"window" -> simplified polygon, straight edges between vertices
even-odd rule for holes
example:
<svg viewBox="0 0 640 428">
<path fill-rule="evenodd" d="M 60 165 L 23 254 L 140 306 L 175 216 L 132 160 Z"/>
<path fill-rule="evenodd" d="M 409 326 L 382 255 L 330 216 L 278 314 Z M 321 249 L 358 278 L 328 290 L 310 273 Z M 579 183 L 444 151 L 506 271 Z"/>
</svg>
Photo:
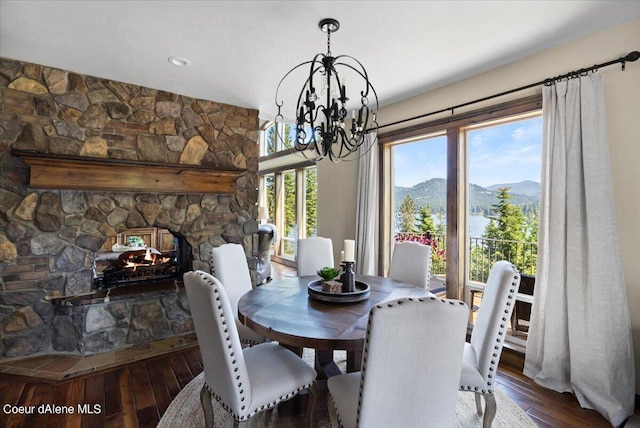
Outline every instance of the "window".
<svg viewBox="0 0 640 428">
<path fill-rule="evenodd" d="M 305 187 L 304 191 L 305 199 L 305 204 L 304 211 L 305 221 L 304 223 L 306 228 L 303 234 L 307 237 L 313 237 L 317 236 L 317 169 L 315 168 L 308 168 L 304 169 L 304 183 Z"/>
<path fill-rule="evenodd" d="M 285 147 L 291 143 L 292 134 L 294 127 L 289 124 L 279 124 L 282 133 L 276 134 L 276 125 L 270 124 L 261 133 L 261 142 L 260 153 L 264 155 L 259 160 L 259 174 L 260 178 L 259 193 L 259 204 L 267 207 L 270 218 L 268 221 L 276 225 L 279 237 L 278 242 L 274 243 L 274 259 L 291 266 L 296 254 L 297 240 L 311 236 L 317 236 L 317 170 L 314 162 L 301 157 Z M 279 141 L 278 135 L 284 135 L 284 139 L 289 141 Z"/>
<path fill-rule="evenodd" d="M 394 241 L 413 240 L 429 244 L 432 248 L 432 271 L 433 279 L 443 285 L 446 273 L 445 256 L 446 197 L 447 141 L 444 134 L 421 138 L 416 141 L 406 141 L 391 145 L 390 153 L 392 166 L 391 173 L 393 196 L 393 222 L 390 226 L 393 230 Z"/>
<path fill-rule="evenodd" d="M 476 311 L 481 304 L 482 292 L 490 267 L 498 260 L 510 260 L 524 274 L 535 275 L 540 184 L 542 124 L 539 95 L 381 135 L 384 171 L 382 186 L 386 223 L 381 231 L 387 243 L 400 239 L 420 240 L 432 246 L 433 252 L 432 282 L 446 284 L 447 297 L 465 300 L 474 311 L 470 315 L 470 323 L 474 321 Z M 510 328 L 511 341 L 525 345 L 526 328 Z M 390 258 L 390 244 L 382 244 L 381 249 L 384 274 Z M 519 293 L 517 301 L 531 303 L 531 297 Z"/>
<path fill-rule="evenodd" d="M 283 195 L 284 199 L 283 204 L 283 227 L 280 228 L 281 234 L 281 246 L 282 250 L 281 254 L 291 258 L 295 258 L 295 251 L 298 232 L 298 225 L 296 213 L 296 172 L 291 170 L 282 173 L 283 181 Z"/>
<path fill-rule="evenodd" d="M 540 190 L 542 119 L 540 112 L 532 115 L 519 116 L 506 122 L 488 122 L 464 129 L 468 164 L 467 243 L 467 282 L 470 293 L 470 303 L 475 307 L 481 307 L 482 289 L 492 265 L 499 260 L 508 260 L 516 266 L 521 274 L 535 275 L 537 255 L 537 234 Z M 528 331 L 528 319 L 517 323 L 512 317 L 511 335 L 518 339 L 525 339 Z M 514 317 L 522 318 L 522 311 L 517 304 Z"/>
<path fill-rule="evenodd" d="M 295 138 L 295 126 L 287 123 L 280 123 L 276 124 L 274 123 L 269 125 L 266 129 L 261 132 L 261 137 L 260 152 L 261 156 L 273 155 L 280 152 L 289 150 L 293 145 Z"/>
<path fill-rule="evenodd" d="M 485 283 L 490 265 L 501 259 L 506 259 L 515 264 L 522 273 L 535 274 L 537 247 L 537 233 L 539 206 L 541 163 L 541 141 L 542 119 L 539 113 L 532 117 L 517 118 L 505 123 L 488 123 L 469 128 L 465 131 L 467 144 L 469 201 L 467 205 L 467 233 L 469 237 L 469 280 Z"/>
</svg>

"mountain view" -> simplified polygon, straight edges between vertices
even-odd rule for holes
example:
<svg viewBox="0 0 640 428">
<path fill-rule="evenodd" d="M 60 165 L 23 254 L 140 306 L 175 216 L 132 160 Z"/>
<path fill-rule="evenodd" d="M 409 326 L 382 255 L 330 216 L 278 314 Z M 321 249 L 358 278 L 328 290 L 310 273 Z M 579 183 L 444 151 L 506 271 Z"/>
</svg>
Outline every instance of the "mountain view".
<svg viewBox="0 0 640 428">
<path fill-rule="evenodd" d="M 527 180 L 516 183 L 510 183 L 496 184 L 484 187 L 473 184 L 469 186 L 469 196 L 470 210 L 473 215 L 487 216 L 491 213 L 492 205 L 498 202 L 496 195 L 499 188 L 509 187 L 511 196 L 510 203 L 520 206 L 525 214 L 539 205 L 540 184 L 533 181 Z M 435 178 L 417 184 L 411 187 L 395 187 L 395 206 L 397 210 L 406 196 L 410 195 L 417 206 L 430 206 L 432 213 L 444 213 L 446 209 L 446 180 L 442 178 Z"/>
</svg>

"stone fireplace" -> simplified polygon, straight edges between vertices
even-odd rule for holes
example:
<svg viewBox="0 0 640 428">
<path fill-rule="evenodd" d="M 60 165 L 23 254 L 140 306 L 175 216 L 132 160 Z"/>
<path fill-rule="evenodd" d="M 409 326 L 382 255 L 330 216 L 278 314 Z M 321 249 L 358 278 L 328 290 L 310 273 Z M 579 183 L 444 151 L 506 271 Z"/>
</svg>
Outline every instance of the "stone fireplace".
<svg viewBox="0 0 640 428">
<path fill-rule="evenodd" d="M 254 280 L 256 275 L 257 222 L 257 156 L 258 124 L 256 111 L 32 64 L 0 58 L 0 309 L 0 358 L 11 358 L 46 353 L 94 353 L 193 331 L 186 295 L 179 276 L 151 289 L 135 284 L 130 287 L 95 287 L 95 264 L 101 262 L 99 250 L 111 248 L 130 231 L 165 231 L 184 240 L 181 251 L 188 247 L 189 268 L 210 271 L 209 258 L 211 248 L 229 242 L 243 244 Z M 222 174 L 226 184 L 211 177 L 211 173 Z"/>
</svg>

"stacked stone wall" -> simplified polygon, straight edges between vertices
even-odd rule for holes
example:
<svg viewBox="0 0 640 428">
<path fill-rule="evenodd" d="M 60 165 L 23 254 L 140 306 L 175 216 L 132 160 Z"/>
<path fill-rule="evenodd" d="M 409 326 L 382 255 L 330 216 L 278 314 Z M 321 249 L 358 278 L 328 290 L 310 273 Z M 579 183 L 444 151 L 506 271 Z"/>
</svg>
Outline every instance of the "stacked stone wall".
<svg viewBox="0 0 640 428">
<path fill-rule="evenodd" d="M 184 236 L 192 247 L 195 269 L 209 270 L 210 249 L 226 242 L 243 243 L 255 279 L 256 210 L 258 179 L 258 122 L 257 111 L 23 62 L 0 58 L 0 334 L 0 357 L 15 357 L 47 352 L 92 352 L 167 336 L 192 330 L 185 297 L 179 292 L 173 298 L 181 304 L 170 303 L 171 297 L 141 298 L 123 303 L 105 303 L 103 309 L 84 307 L 55 309 L 48 298 L 90 293 L 94 254 L 108 238 L 128 228 L 152 226 L 166 228 Z M 169 165 L 195 165 L 217 169 L 242 171 L 233 194 L 160 194 L 145 192 L 120 192 L 28 188 L 29 168 L 12 150 L 33 151 L 44 154 L 161 163 Z M 154 325 L 149 321 L 156 316 L 164 318 Z M 105 320 L 96 320 L 97 313 L 104 315 Z"/>
</svg>

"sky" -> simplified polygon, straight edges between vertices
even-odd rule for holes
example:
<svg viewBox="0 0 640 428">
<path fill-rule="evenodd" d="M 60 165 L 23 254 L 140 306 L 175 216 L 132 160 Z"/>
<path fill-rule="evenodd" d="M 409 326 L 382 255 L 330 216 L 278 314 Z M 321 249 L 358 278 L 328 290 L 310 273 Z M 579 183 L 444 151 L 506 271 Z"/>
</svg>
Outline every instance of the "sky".
<svg viewBox="0 0 640 428">
<path fill-rule="evenodd" d="M 540 182 L 541 159 L 542 119 L 541 116 L 467 131 L 469 163 L 469 182 L 485 187 L 495 184 L 513 183 L 528 180 Z M 446 136 L 441 136 L 410 143 L 394 146 L 394 154 L 395 186 L 409 187 L 432 178 L 446 178 Z"/>
</svg>

